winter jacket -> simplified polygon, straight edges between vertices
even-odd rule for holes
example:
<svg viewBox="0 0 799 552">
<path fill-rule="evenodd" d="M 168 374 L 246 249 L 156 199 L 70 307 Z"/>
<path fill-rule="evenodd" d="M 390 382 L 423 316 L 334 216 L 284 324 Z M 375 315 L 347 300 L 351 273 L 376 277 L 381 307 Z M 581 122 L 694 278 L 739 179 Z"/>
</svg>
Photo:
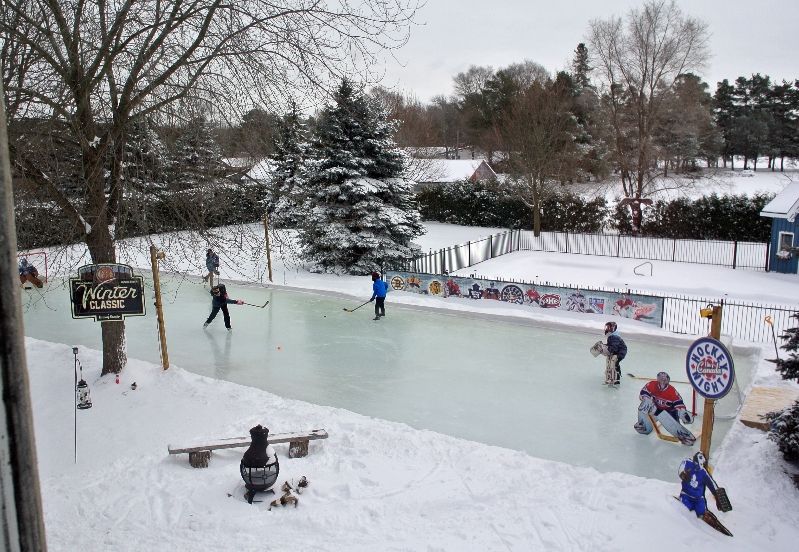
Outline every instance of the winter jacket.
<svg viewBox="0 0 799 552">
<path fill-rule="evenodd" d="M 217 270 L 219 266 L 219 258 L 217 254 L 213 253 L 206 256 L 206 265 L 208 272 L 212 272 Z"/>
<path fill-rule="evenodd" d="M 626 344 L 623 339 L 619 336 L 617 332 L 613 332 L 607 336 L 607 347 L 610 353 L 617 356 L 619 360 L 624 359 L 627 353 L 627 348 Z"/>
<path fill-rule="evenodd" d="M 226 293 L 221 293 L 218 295 L 214 295 L 213 292 L 210 292 L 212 296 L 212 307 L 220 307 L 226 304 L 234 304 L 238 302 L 235 300 L 229 299 Z"/>
<path fill-rule="evenodd" d="M 382 280 L 379 279 L 374 281 L 373 286 L 373 295 L 371 299 L 373 299 L 376 297 L 381 298 L 385 298 L 388 291 L 388 284 Z"/>
</svg>

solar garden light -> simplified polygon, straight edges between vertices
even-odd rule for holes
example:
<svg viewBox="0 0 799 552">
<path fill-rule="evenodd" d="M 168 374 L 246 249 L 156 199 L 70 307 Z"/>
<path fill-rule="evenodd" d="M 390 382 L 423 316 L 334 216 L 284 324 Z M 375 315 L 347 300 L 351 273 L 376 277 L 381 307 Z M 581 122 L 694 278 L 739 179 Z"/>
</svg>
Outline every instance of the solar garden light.
<svg viewBox="0 0 799 552">
<path fill-rule="evenodd" d="M 77 409 L 84 410 L 92 407 L 89 388 L 82 376 L 82 365 L 78 358 L 78 347 L 73 347 L 72 350 L 74 357 L 74 370 L 75 380 L 74 389 L 75 397 L 74 424 L 74 460 L 77 464 Z M 78 380 L 78 371 L 80 368 L 80 380 Z"/>
<path fill-rule="evenodd" d="M 82 378 L 82 365 L 77 357 L 78 351 L 78 347 L 73 347 L 73 353 L 75 357 L 76 374 L 75 375 L 76 381 L 75 385 L 76 397 L 76 408 L 83 410 L 88 409 L 92 407 L 90 392 L 87 382 Z M 80 371 L 80 378 L 78 382 L 77 371 L 79 367 Z"/>
</svg>

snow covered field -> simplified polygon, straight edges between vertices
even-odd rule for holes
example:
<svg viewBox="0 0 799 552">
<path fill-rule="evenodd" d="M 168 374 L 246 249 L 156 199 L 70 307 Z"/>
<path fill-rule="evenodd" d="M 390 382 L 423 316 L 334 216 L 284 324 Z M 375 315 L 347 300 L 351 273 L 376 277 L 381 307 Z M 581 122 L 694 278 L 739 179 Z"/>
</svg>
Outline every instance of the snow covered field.
<svg viewBox="0 0 799 552">
<path fill-rule="evenodd" d="M 675 466 L 673 483 L 538 459 L 527 453 L 485 445 L 337 409 L 286 399 L 264 391 L 191 374 L 191 367 L 174 366 L 164 373 L 158 366 L 137 360 L 137 350 L 128 350 L 131 358 L 118 386 L 110 378 L 99 379 L 100 353 L 82 348 L 80 355 L 95 407 L 78 413 L 78 463 L 73 465 L 72 355 L 69 346 L 27 339 L 48 544 L 52 550 L 184 550 L 191 549 L 252 550 L 641 550 L 671 550 L 689 547 L 705 550 L 793 550 L 799 535 L 794 513 L 799 510 L 799 495 L 784 472 L 791 471 L 764 433 L 735 424 L 723 442 L 714 441 L 711 458 L 718 482 L 727 489 L 735 510 L 719 516 L 736 536 L 731 539 L 714 531 L 670 497 L 680 491 Z M 308 457 L 288 460 L 286 445 L 276 445 L 282 466 L 279 482 L 304 475 L 312 482 L 296 508 L 267 510 L 268 502 L 248 506 L 241 498 L 244 489 L 237 471 L 242 449 L 214 452 L 209 469 L 191 469 L 186 458 L 166 455 L 166 446 L 200 438 L 241 435 L 258 422 L 278 432 L 323 427 L 331 434 L 329 440 L 313 442 Z M 584 285 L 608 285 L 628 278 L 631 260 L 550 254 L 522 261 L 512 255 L 475 267 L 481 273 L 531 279 L 533 275 L 562 283 L 578 277 Z M 647 289 L 708 290 L 708 275 L 733 294 L 748 292 L 752 298 L 793 294 L 795 282 L 776 275 L 685 265 L 656 268 Z M 599 331 L 604 320 L 596 316 L 515 308 L 493 302 L 453 301 L 395 292 L 387 302 L 528 318 Z M 371 295 L 368 278 L 310 274 L 290 264 L 275 266 L 275 281 L 281 285 L 339 293 L 363 301 Z M 451 245 L 486 235 L 494 230 L 431 224 L 421 242 L 423 249 Z M 258 281 L 263 275 L 261 260 L 240 259 L 237 268 L 224 260 L 237 259 L 231 248 L 223 257 L 222 278 Z M 174 241 L 170 255 L 175 267 L 199 275 L 203 243 L 192 251 L 177 250 Z M 660 329 L 625 320 L 619 322 L 622 334 L 635 339 L 665 335 Z M 757 365 L 756 384 L 784 385 L 767 361 Z M 146 269 L 142 248 L 126 260 Z M 99 332 L 89 321 L 79 322 L 88 331 Z M 650 438 L 652 447 L 675 447 Z M 571 395 L 562 408 L 584 398 Z M 39 301 L 32 293 L 22 301 Z"/>
</svg>

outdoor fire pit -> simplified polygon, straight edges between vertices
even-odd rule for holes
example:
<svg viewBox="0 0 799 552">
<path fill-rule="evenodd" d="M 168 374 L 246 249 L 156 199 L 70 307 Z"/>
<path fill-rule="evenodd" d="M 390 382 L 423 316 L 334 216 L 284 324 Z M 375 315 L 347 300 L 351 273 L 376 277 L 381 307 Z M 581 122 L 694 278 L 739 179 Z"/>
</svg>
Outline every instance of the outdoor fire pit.
<svg viewBox="0 0 799 552">
<path fill-rule="evenodd" d="M 269 430 L 259 424 L 249 430 L 253 442 L 244 454 L 240 464 L 240 472 L 246 488 L 245 498 L 251 504 L 256 493 L 269 490 L 277 482 L 279 471 L 279 465 L 277 456 L 273 448 L 267 441 Z"/>
</svg>

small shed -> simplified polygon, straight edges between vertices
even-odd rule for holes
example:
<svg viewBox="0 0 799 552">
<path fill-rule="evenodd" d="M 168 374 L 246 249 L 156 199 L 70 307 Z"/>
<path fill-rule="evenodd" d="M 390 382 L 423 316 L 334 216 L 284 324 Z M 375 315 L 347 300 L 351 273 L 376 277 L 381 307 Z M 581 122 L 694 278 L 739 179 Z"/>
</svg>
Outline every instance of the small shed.
<svg viewBox="0 0 799 552">
<path fill-rule="evenodd" d="M 771 236 L 769 252 L 769 263 L 770 271 L 795 274 L 799 267 L 799 249 L 796 245 L 796 237 L 799 232 L 799 221 L 795 220 L 799 212 L 799 182 L 790 184 L 764 207 L 760 214 L 760 216 L 772 218 Z"/>
</svg>

